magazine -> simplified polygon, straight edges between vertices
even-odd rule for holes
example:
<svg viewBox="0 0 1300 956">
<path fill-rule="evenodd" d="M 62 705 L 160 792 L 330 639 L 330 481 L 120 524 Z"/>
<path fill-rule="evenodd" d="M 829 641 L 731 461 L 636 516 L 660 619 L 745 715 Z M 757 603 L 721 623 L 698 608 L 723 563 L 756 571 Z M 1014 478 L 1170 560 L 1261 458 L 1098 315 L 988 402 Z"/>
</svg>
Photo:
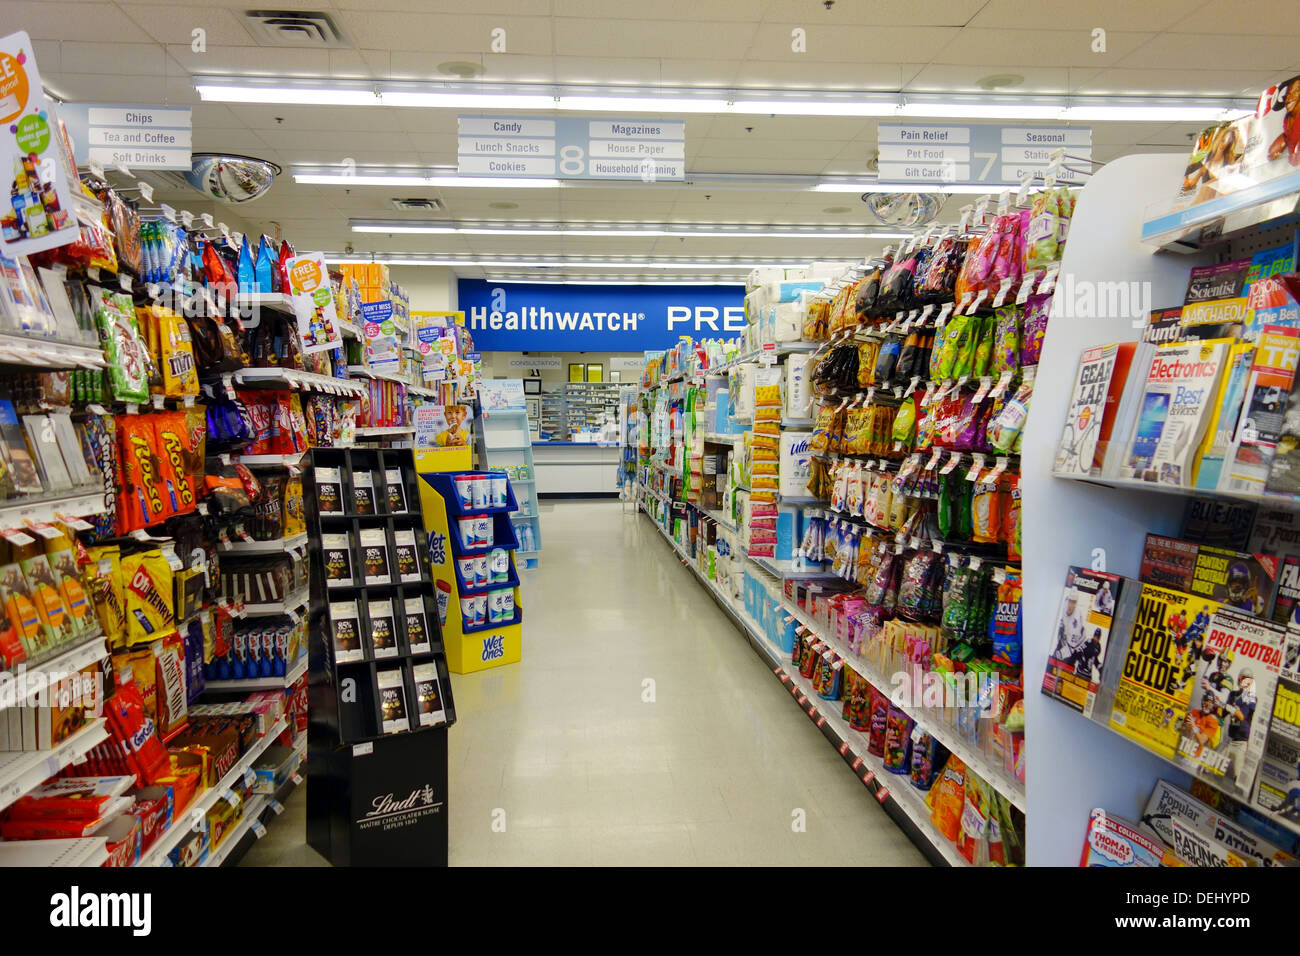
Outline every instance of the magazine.
<svg viewBox="0 0 1300 956">
<path fill-rule="evenodd" d="M 1170 855 L 1155 836 L 1136 823 L 1111 815 L 1100 808 L 1091 811 L 1080 862 L 1080 867 L 1156 867 L 1168 864 Z"/>
<path fill-rule="evenodd" d="M 1264 865 L 1292 865 L 1296 862 L 1293 856 L 1247 829 L 1218 810 L 1166 780 L 1158 780 L 1147 804 L 1140 822 L 1171 846 L 1174 840 L 1174 820 L 1213 838 L 1241 856 L 1250 856 L 1262 861 Z"/>
<path fill-rule="evenodd" d="M 1300 555 L 1291 554 L 1284 558 L 1280 569 L 1274 604 L 1269 617 L 1276 623 L 1287 625 L 1294 623 L 1300 624 L 1297 614 L 1300 610 Z"/>
<path fill-rule="evenodd" d="M 1123 388 L 1138 343 L 1127 342 L 1109 344 L 1086 350 L 1081 355 L 1073 392 L 1053 470 L 1060 474 L 1079 475 L 1099 474 L 1105 456 Z"/>
<path fill-rule="evenodd" d="M 1221 377 L 1218 393 L 1209 410 L 1205 432 L 1198 450 L 1193 481 L 1197 488 L 1212 490 L 1219 488 L 1226 459 L 1232 448 L 1234 435 L 1247 393 L 1253 369 L 1252 365 L 1255 355 L 1255 346 L 1248 342 L 1236 342 L 1230 347 L 1225 371 Z"/>
<path fill-rule="evenodd" d="M 1169 760 L 1174 757 L 1201 653 L 1212 615 L 1219 609 L 1216 602 L 1149 584 L 1142 584 L 1136 614 L 1127 645 L 1123 671 L 1116 689 L 1109 722 L 1112 729 Z"/>
<path fill-rule="evenodd" d="M 1124 593 L 1125 580 L 1117 575 L 1072 566 L 1068 572 L 1056 629 L 1042 684 L 1043 693 L 1064 703 L 1088 717 L 1092 716 L 1097 697 L 1117 604 Z"/>
<path fill-rule="evenodd" d="M 1127 376 L 1120 382 L 1122 393 L 1111 432 L 1121 440 L 1111 442 L 1105 453 L 1103 475 L 1112 477 L 1118 474 L 1128 450 L 1127 436 L 1132 436 L 1136 416 L 1152 361 L 1158 346 L 1174 343 L 1181 339 L 1181 308 L 1151 310 L 1140 342 L 1134 352 Z"/>
<path fill-rule="evenodd" d="M 1300 825 L 1300 676 L 1290 669 L 1282 671 L 1278 678 L 1255 789 L 1254 805 L 1266 814 L 1295 826 Z"/>
<path fill-rule="evenodd" d="M 1244 397 L 1227 454 L 1227 464 L 1219 478 L 1218 487 L 1224 491 L 1260 493 L 1264 490 L 1283 429 L 1288 401 L 1300 355 L 1300 329 L 1269 325 L 1261 331 Z"/>
<path fill-rule="evenodd" d="M 1248 295 L 1248 278 L 1251 268 L 1251 260 L 1246 258 L 1223 263 L 1196 267 L 1191 270 L 1181 318 L 1184 337 L 1204 339 L 1223 338 L 1240 338 L 1251 323 Z"/>
<path fill-rule="evenodd" d="M 1256 616 L 1264 616 L 1271 607 L 1277 574 L 1277 563 L 1275 557 L 1228 550 L 1148 533 L 1145 541 L 1139 577 L 1141 581 L 1186 592 L 1191 595 L 1209 598 L 1232 609 Z"/>
<path fill-rule="evenodd" d="M 1228 340 L 1205 340 L 1158 347 L 1147 376 L 1127 457 L 1122 475 L 1146 481 L 1190 487 L 1197 451 L 1205 430 L 1210 404 L 1217 396 L 1219 380 L 1225 366 L 1229 344 Z"/>
<path fill-rule="evenodd" d="M 1221 607 L 1213 616 L 1202 650 L 1197 678 L 1191 692 L 1175 762 L 1230 794 L 1240 798 L 1249 798 L 1268 732 L 1264 715 L 1256 719 L 1257 702 L 1272 700 L 1288 636 L 1285 627 Z"/>
<path fill-rule="evenodd" d="M 1248 547 L 1258 508 L 1254 503 L 1199 497 L 1187 497 L 1180 537 L 1193 542 L 1233 550 L 1261 550 Z"/>
</svg>

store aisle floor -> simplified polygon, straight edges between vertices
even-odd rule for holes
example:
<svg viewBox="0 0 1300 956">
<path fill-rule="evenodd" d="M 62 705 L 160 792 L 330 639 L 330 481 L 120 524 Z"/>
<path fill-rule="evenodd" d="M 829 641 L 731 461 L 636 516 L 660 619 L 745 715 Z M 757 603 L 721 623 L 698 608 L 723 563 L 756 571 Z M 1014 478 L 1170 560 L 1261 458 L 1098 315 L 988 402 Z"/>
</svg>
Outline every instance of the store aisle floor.
<svg viewBox="0 0 1300 956">
<path fill-rule="evenodd" d="M 785 690 L 645 517 L 624 512 L 618 501 L 590 500 L 543 505 L 541 568 L 526 575 L 523 660 L 518 664 L 452 678 L 459 722 L 450 730 L 450 862 L 454 865 L 925 865 L 925 860 L 849 771 L 818 730 L 794 708 Z M 275 827 L 244 861 L 298 865 L 320 859 L 300 842 L 297 807 L 289 807 L 281 836 Z"/>
</svg>

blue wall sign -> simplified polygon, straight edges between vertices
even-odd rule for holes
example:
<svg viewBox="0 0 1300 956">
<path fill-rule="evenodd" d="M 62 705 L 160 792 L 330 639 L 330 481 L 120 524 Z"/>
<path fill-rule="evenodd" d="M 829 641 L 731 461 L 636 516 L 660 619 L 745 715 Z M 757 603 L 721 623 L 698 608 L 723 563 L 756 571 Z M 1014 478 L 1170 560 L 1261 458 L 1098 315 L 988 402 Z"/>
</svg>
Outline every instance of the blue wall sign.
<svg viewBox="0 0 1300 956">
<path fill-rule="evenodd" d="M 671 348 L 683 334 L 701 338 L 733 338 L 744 329 L 744 286 L 637 286 L 561 285 L 492 282 L 476 279 L 458 280 L 458 308 L 463 311 L 476 348 L 481 351 L 560 351 L 635 352 Z"/>
</svg>

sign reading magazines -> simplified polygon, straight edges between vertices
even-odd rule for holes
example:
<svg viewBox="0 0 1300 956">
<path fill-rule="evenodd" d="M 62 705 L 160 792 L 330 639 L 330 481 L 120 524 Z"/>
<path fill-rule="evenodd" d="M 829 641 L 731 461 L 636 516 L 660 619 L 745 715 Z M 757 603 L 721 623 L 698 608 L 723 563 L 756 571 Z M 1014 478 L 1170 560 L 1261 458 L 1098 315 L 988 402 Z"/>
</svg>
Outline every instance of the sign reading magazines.
<svg viewBox="0 0 1300 956">
<path fill-rule="evenodd" d="M 684 179 L 685 155 L 685 122 L 680 120 L 637 120 L 578 117 L 541 118 L 461 116 L 458 120 L 458 175 L 480 177 L 639 180 L 647 182 Z"/>
</svg>

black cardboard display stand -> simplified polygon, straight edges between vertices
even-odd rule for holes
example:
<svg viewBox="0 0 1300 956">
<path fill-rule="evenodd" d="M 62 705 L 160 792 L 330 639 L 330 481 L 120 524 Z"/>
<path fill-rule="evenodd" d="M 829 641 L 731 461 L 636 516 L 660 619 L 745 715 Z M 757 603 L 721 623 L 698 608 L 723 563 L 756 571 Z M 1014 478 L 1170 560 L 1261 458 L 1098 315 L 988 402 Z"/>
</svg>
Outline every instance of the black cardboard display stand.
<svg viewBox="0 0 1300 956">
<path fill-rule="evenodd" d="M 303 479 L 311 568 L 311 597 L 309 613 L 309 714 L 307 772 L 307 842 L 336 866 L 446 866 L 448 851 L 447 729 L 456 719 L 421 511 L 418 478 L 410 449 L 334 449 L 314 449 Z M 363 659 L 337 662 L 330 603 L 357 600 Z M 378 678 L 381 672 L 400 672 L 410 730 L 384 734 Z M 420 726 L 413 667 L 434 663 L 445 720 L 433 726 Z M 393 584 L 364 584 L 365 557 L 358 541 L 361 529 L 383 529 Z M 328 585 L 321 534 L 345 534 L 349 537 L 353 583 L 344 587 Z M 380 658 L 374 652 L 367 602 L 382 599 L 394 601 L 397 649 Z M 394 532 L 414 531 L 421 580 L 402 583 L 396 567 Z M 341 509 L 333 513 L 320 513 L 316 468 L 337 468 L 341 479 Z M 412 651 L 401 610 L 408 601 L 422 605 L 430 649 Z M 368 473 L 376 490 L 374 514 L 356 513 L 353 476 Z M 400 470 L 406 510 L 389 512 L 385 476 L 392 469 Z"/>
</svg>

